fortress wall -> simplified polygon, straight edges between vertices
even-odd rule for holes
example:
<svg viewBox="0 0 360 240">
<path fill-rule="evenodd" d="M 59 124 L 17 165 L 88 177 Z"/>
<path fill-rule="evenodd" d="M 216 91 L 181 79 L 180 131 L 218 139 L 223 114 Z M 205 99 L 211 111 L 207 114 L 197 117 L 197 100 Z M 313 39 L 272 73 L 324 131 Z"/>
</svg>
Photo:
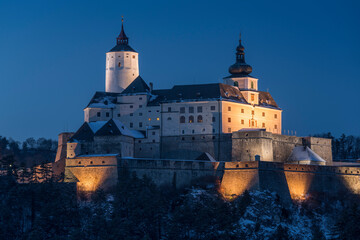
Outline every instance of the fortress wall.
<svg viewBox="0 0 360 240">
<path fill-rule="evenodd" d="M 231 200 L 242 194 L 246 190 L 259 190 L 260 188 L 258 166 L 259 162 L 246 162 L 248 163 L 240 162 L 226 162 L 225 164 L 223 176 L 221 182 L 220 189 L 219 189 L 224 198 Z"/>
<path fill-rule="evenodd" d="M 283 135 L 277 134 L 273 134 L 272 138 L 273 140 L 273 161 L 280 162 L 286 162 L 292 151 L 295 146 L 302 146 L 302 138 L 300 137 Z"/>
<path fill-rule="evenodd" d="M 154 142 L 139 142 L 139 140 L 135 140 L 134 153 L 134 157 L 137 158 L 153 158 L 155 159 L 160 158 L 160 143 L 158 142 L 152 143 Z"/>
<path fill-rule="evenodd" d="M 62 160 L 64 161 L 67 155 L 67 143 L 69 140 L 74 134 L 73 132 L 63 132 L 58 135 L 58 146 L 55 161 L 56 162 L 60 160 Z"/>
<path fill-rule="evenodd" d="M 284 164 L 284 169 L 290 193 L 293 198 L 301 198 L 308 194 L 313 195 L 322 195 L 324 194 L 335 197 L 347 194 L 360 194 L 360 167 L 349 167 L 345 166 L 341 167 L 331 166 L 299 165 L 293 164 Z"/>
<path fill-rule="evenodd" d="M 93 149 L 94 153 L 98 154 L 109 153 L 121 153 L 122 156 L 129 157 L 133 157 L 134 155 L 134 139 L 131 137 L 123 135 L 119 135 L 121 136 L 95 136 L 93 145 L 94 147 Z"/>
<path fill-rule="evenodd" d="M 214 163 L 207 161 L 203 161 L 175 160 L 171 160 L 137 159 L 130 159 L 121 159 L 120 162 L 119 167 L 122 168 L 126 167 L 130 172 L 135 172 L 139 179 L 145 175 L 153 180 L 155 184 L 159 186 L 166 185 L 173 186 L 179 188 L 190 186 L 194 183 L 199 183 L 199 180 L 217 176 L 216 175 L 216 170 L 220 163 Z"/>
<path fill-rule="evenodd" d="M 220 136 L 216 134 L 212 135 L 191 135 L 173 136 L 161 137 L 161 158 L 172 159 L 195 159 L 199 156 L 204 152 L 208 152 L 212 156 L 218 161 L 229 161 L 231 158 L 232 147 L 231 140 L 231 134 L 221 134 Z"/>
<path fill-rule="evenodd" d="M 332 163 L 332 141 L 331 139 L 323 138 L 309 137 L 305 137 L 306 140 L 310 146 L 311 149 L 321 157 L 325 160 L 326 160 L 327 164 Z"/>
<path fill-rule="evenodd" d="M 77 187 L 79 191 L 94 191 L 100 188 L 107 189 L 114 187 L 116 185 L 118 177 L 117 162 L 117 155 L 112 155 L 108 156 L 79 157 L 72 159 L 66 159 L 66 164 L 65 173 L 66 177 L 64 181 L 67 182 L 77 182 Z"/>
<path fill-rule="evenodd" d="M 250 131 L 248 132 L 234 132 L 232 135 L 232 161 L 254 161 L 256 155 L 261 156 L 261 161 L 273 161 L 273 156 L 272 135 L 270 132 L 260 131 Z"/>
</svg>

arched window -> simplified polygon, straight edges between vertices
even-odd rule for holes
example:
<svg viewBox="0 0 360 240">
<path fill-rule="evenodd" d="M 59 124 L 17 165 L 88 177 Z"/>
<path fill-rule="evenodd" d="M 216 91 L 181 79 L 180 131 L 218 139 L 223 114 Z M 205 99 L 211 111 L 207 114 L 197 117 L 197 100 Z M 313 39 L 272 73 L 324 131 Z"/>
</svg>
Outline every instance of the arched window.
<svg viewBox="0 0 360 240">
<path fill-rule="evenodd" d="M 189 123 L 193 123 L 194 121 L 194 116 L 189 116 Z"/>
<path fill-rule="evenodd" d="M 251 88 L 254 89 L 254 83 L 255 82 L 251 81 Z"/>
<path fill-rule="evenodd" d="M 202 115 L 198 115 L 197 117 L 197 121 L 198 123 L 202 123 L 203 122 L 203 118 Z"/>
<path fill-rule="evenodd" d="M 121 63 L 119 61 L 118 66 L 119 67 L 121 67 Z"/>
<path fill-rule="evenodd" d="M 185 116 L 180 116 L 180 123 L 185 123 Z"/>
</svg>

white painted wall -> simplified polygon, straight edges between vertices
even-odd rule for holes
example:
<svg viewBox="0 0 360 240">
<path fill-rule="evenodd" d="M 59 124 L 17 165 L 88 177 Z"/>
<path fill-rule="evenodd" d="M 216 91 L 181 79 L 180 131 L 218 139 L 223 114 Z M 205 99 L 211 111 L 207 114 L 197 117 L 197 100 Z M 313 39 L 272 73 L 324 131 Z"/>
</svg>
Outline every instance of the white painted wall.
<svg viewBox="0 0 360 240">
<path fill-rule="evenodd" d="M 112 92 L 121 93 L 125 88 L 129 86 L 132 81 L 139 76 L 138 53 L 134 52 L 124 51 L 118 52 L 110 52 L 106 53 L 106 92 Z"/>
</svg>

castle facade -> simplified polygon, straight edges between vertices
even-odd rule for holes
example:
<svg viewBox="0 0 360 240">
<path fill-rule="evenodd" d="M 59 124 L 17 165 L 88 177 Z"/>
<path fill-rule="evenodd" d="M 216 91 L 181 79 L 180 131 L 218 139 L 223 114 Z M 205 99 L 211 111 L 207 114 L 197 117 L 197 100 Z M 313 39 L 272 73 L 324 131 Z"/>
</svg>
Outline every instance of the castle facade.
<svg viewBox="0 0 360 240">
<path fill-rule="evenodd" d="M 184 186 L 198 179 L 211 176 L 226 180 L 222 186 L 225 195 L 230 196 L 240 194 L 243 190 L 266 185 L 262 173 L 265 168 L 275 172 L 282 171 L 282 175 L 273 174 L 274 180 L 284 184 L 282 191 L 289 185 L 284 170 L 289 164 L 307 166 L 332 167 L 331 140 L 311 137 L 301 137 L 281 135 L 282 125 L 282 110 L 277 104 L 270 93 L 259 90 L 257 78 L 251 76 L 252 67 L 245 62 L 245 54 L 241 39 L 236 49 L 235 63 L 229 67 L 229 76 L 223 77 L 223 83 L 216 83 L 189 85 L 176 85 L 170 89 L 153 89 L 153 83 L 148 84 L 139 76 L 138 54 L 130 45 L 122 24 L 121 32 L 116 40 L 116 46 L 106 53 L 106 77 L 105 92 L 96 92 L 84 110 L 84 124 L 74 133 L 59 134 L 59 145 L 56 163 L 64 165 L 65 181 L 78 183 L 79 190 L 93 191 L 100 187 L 107 188 L 115 185 L 122 168 L 126 167 L 140 176 L 148 175 L 158 184 L 168 184 Z M 245 186 L 249 178 L 249 170 L 257 175 Z M 296 171 L 303 172 L 304 167 L 296 167 Z M 287 176 L 301 176 L 296 174 Z"/>
</svg>

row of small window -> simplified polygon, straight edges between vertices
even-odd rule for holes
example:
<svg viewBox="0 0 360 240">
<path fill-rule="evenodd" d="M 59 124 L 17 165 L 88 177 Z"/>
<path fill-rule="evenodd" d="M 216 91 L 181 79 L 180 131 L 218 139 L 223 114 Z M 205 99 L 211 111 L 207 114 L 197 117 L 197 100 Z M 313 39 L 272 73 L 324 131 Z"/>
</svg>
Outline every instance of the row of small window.
<svg viewBox="0 0 360 240">
<path fill-rule="evenodd" d="M 255 111 L 253 109 L 251 112 L 252 115 L 255 115 Z M 265 112 L 262 112 L 262 116 L 265 117 L 266 116 Z M 228 111 L 231 111 L 231 106 L 229 106 L 228 109 Z M 274 118 L 277 119 L 277 114 L 274 114 Z M 241 113 L 244 113 L 244 109 L 241 109 Z"/>
<path fill-rule="evenodd" d="M 197 121 L 198 123 L 202 123 L 203 122 L 203 118 L 202 115 L 198 115 L 197 117 Z M 194 116 L 190 115 L 192 116 L 189 116 L 188 121 L 188 123 L 194 123 L 195 119 L 194 120 Z M 185 123 L 186 121 L 186 120 L 185 116 L 180 116 L 180 123 Z M 215 120 L 215 117 L 212 117 L 212 122 L 215 122 L 216 118 Z"/>
<path fill-rule="evenodd" d="M 135 55 L 132 55 L 132 58 L 135 59 Z M 126 58 L 130 57 L 128 56 L 130 55 L 126 55 Z M 121 58 L 120 54 L 118 57 L 119 58 Z M 113 58 L 113 56 L 110 57 Z M 109 58 L 108 59 L 109 61 Z"/>
<path fill-rule="evenodd" d="M 78 164 L 82 164 L 81 160 L 80 162 L 79 160 Z M 90 161 L 90 164 L 93 164 L 93 161 Z M 102 161 L 102 164 L 105 164 L 105 161 Z"/>
<path fill-rule="evenodd" d="M 207 130 L 204 128 L 203 127 L 202 132 L 198 132 L 201 133 L 203 133 Z M 194 129 L 190 132 L 193 134 L 195 134 L 195 130 Z M 212 132 L 214 133 L 217 131 L 214 129 L 212 129 Z M 182 130 L 181 133 L 184 134 L 185 134 L 185 130 Z"/>
<path fill-rule="evenodd" d="M 196 107 L 197 113 L 201 113 L 203 112 L 203 108 L 202 106 L 198 106 Z M 195 109 L 195 107 L 188 107 L 188 113 L 194 113 Z M 184 113 L 186 112 L 186 108 L 184 107 L 180 107 L 180 113 Z M 215 111 L 215 106 L 211 106 L 210 109 L 211 111 Z M 168 112 L 171 112 L 172 109 L 170 108 L 172 107 L 168 107 Z"/>
</svg>

